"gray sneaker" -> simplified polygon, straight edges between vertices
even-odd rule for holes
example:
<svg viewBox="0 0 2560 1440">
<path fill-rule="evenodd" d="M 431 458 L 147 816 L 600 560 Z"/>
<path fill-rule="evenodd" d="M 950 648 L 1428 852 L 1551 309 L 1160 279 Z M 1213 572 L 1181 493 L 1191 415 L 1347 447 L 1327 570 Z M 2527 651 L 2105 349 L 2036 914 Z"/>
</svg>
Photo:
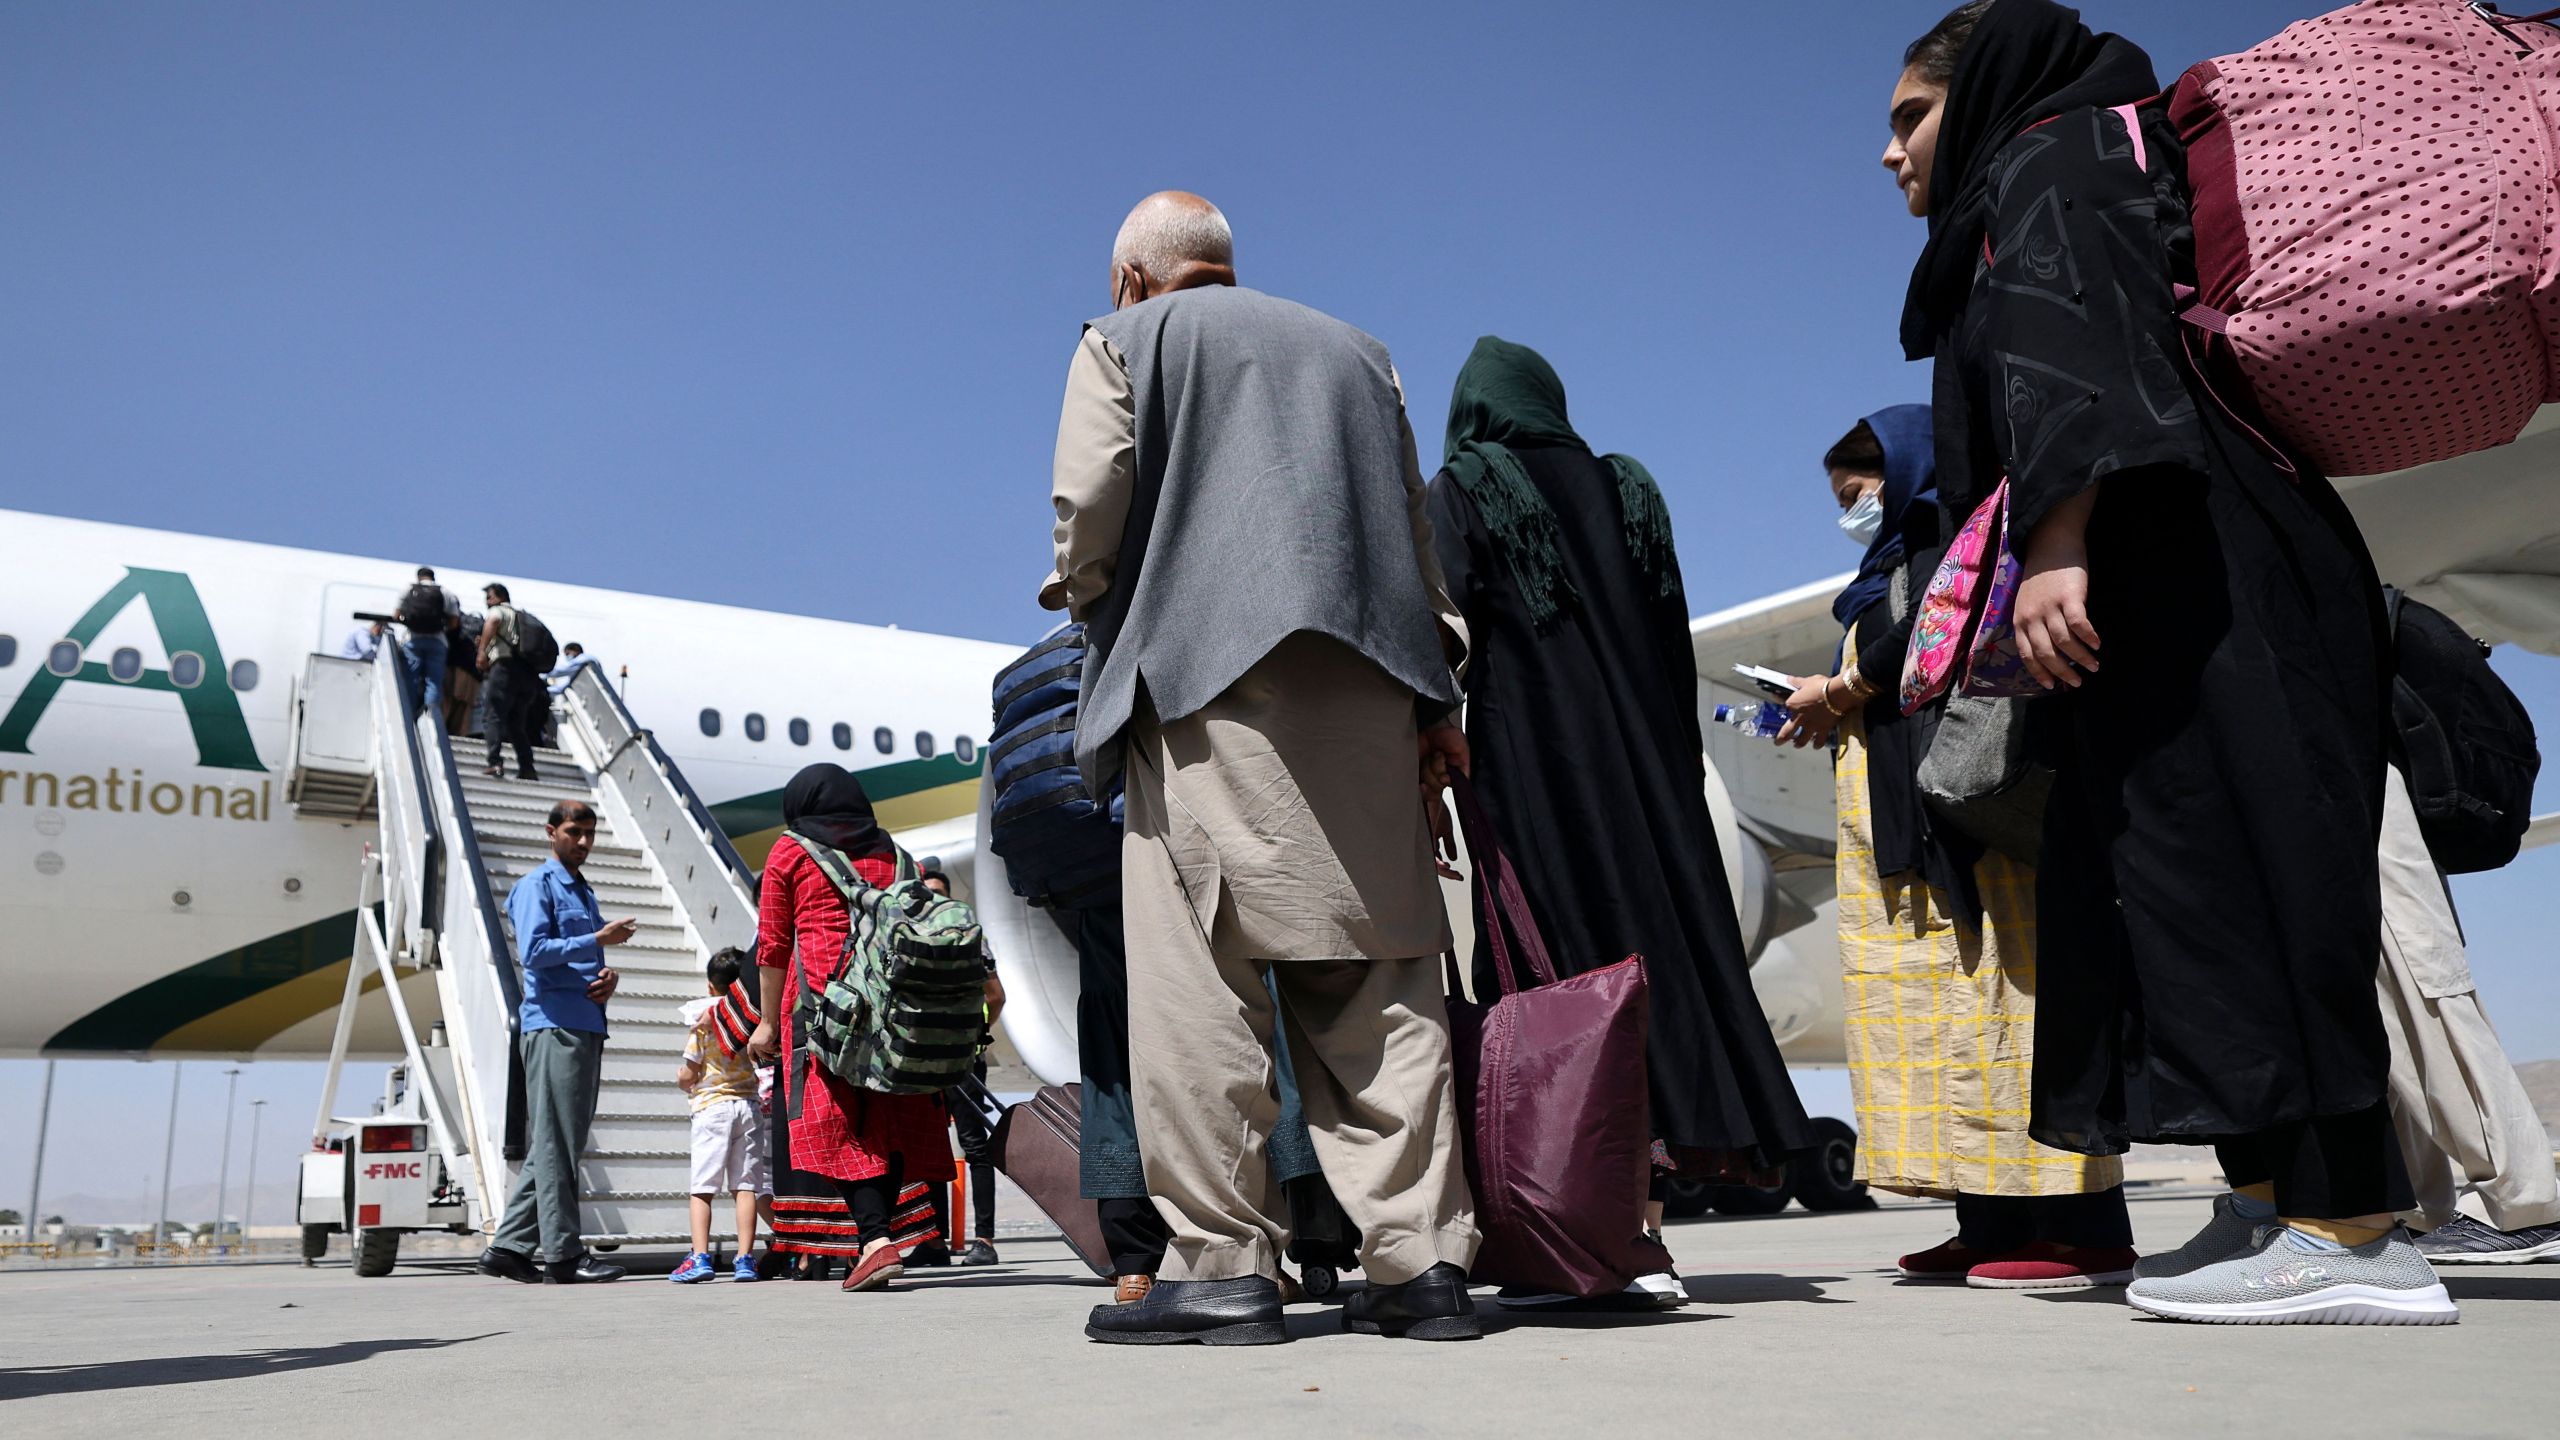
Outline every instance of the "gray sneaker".
<svg viewBox="0 0 2560 1440">
<path fill-rule="evenodd" d="M 2504 1231 L 2459 1213 L 2446 1224 L 2415 1239 L 2416 1248 L 2434 1264 L 2522 1264 L 2560 1258 L 2560 1225 L 2544 1225 Z"/>
<path fill-rule="evenodd" d="M 2241 1216 L 2234 1207 L 2234 1198 L 2228 1191 L 2214 1199 L 2211 1217 L 2201 1230 L 2178 1249 L 2138 1258 L 2132 1272 L 2135 1280 L 2164 1279 L 2183 1275 L 2249 1251 L 2258 1223 Z"/>
<path fill-rule="evenodd" d="M 2286 1227 L 2271 1224 L 2258 1229 L 2256 1246 L 2248 1253 L 2179 1276 L 2135 1280 L 2126 1298 L 2135 1309 L 2167 1318 L 2225 1324 L 2315 1324 L 2432 1325 L 2456 1323 L 2459 1310 L 2423 1256 L 2400 1228 L 2361 1246 L 2340 1250 L 2306 1250 L 2293 1243 Z"/>
</svg>

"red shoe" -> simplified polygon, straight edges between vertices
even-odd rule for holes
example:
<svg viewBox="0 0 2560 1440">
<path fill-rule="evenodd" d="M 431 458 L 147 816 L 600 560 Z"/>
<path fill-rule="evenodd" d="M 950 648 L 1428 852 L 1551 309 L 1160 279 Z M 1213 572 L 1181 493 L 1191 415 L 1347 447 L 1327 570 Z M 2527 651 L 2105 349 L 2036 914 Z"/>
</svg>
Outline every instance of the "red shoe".
<svg viewBox="0 0 2560 1440">
<path fill-rule="evenodd" d="M 1965 1279 L 1969 1271 L 1988 1262 L 2008 1260 L 2026 1252 L 1987 1252 L 1966 1248 L 1955 1238 L 1930 1249 L 1901 1257 L 1897 1265 L 1902 1278 L 1922 1281 L 1957 1282 Z"/>
<path fill-rule="evenodd" d="M 861 1257 L 842 1284 L 841 1289 L 846 1292 L 864 1292 L 881 1290 L 891 1281 L 903 1275 L 905 1266 L 902 1254 L 894 1244 L 887 1244 Z"/>
<path fill-rule="evenodd" d="M 2094 1249 L 2040 1241 L 1972 1267 L 1965 1276 L 1968 1287 L 1990 1289 L 2054 1289 L 2125 1285 L 2132 1279 L 2137 1252 L 2129 1247 Z"/>
</svg>

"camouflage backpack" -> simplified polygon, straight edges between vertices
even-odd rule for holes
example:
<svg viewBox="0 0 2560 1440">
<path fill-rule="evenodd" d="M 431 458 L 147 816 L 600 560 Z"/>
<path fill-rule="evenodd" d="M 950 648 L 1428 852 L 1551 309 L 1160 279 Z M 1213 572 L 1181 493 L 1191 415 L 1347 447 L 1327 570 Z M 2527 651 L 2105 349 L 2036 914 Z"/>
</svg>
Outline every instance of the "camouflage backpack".
<svg viewBox="0 0 2560 1440">
<path fill-rule="evenodd" d="M 983 987 L 990 971 L 978 920 L 970 906 L 927 889 L 912 858 L 898 850 L 896 879 L 885 889 L 874 889 L 857 877 L 845 856 L 830 847 L 787 830 L 783 833 L 809 854 L 846 902 L 852 926 L 834 972 L 819 991 L 801 990 L 794 1023 L 806 1046 L 826 1069 L 858 1088 L 892 1094 L 936 1094 L 965 1076 L 990 1042 Z"/>
</svg>

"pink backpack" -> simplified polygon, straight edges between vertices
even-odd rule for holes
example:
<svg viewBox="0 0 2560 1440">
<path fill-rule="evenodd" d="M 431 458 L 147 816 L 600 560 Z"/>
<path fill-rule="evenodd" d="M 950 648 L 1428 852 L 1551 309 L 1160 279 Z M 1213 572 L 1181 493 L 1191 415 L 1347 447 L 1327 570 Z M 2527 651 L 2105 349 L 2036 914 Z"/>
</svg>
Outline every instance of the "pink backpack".
<svg viewBox="0 0 2560 1440">
<path fill-rule="evenodd" d="M 2187 143 L 2200 292 L 2183 317 L 2220 340 L 2266 416 L 2298 451 L 2332 477 L 2384 473 L 2514 441 L 2538 405 L 2560 399 L 2560 197 L 2555 197 L 2554 151 L 2560 148 L 2560 29 L 2452 0 L 2369 0 L 2296 24 L 2248 51 L 2195 65 L 2171 92 L 2169 116 Z"/>
</svg>

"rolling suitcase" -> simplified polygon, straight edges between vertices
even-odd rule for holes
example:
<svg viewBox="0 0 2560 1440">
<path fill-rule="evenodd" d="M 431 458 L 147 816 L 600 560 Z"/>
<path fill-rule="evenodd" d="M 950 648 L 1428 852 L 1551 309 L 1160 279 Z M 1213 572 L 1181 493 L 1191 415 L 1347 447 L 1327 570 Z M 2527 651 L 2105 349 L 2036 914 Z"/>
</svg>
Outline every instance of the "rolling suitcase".
<svg viewBox="0 0 2560 1440">
<path fill-rule="evenodd" d="M 997 1124 L 993 1141 L 995 1163 L 1058 1227 L 1074 1253 L 1099 1277 L 1111 1277 L 1111 1255 L 1102 1235 L 1094 1204 L 1081 1196 L 1079 1152 L 1082 1105 L 1079 1085 L 1043 1086 L 1031 1100 L 1009 1107 Z"/>
</svg>

